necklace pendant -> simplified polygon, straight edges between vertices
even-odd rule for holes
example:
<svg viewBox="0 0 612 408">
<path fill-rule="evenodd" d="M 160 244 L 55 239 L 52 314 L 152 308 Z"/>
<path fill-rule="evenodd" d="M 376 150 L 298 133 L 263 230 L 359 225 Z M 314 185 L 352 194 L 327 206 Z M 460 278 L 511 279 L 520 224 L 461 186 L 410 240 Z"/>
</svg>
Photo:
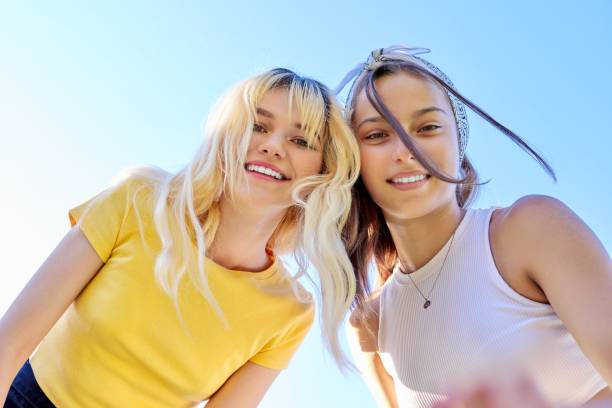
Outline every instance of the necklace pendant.
<svg viewBox="0 0 612 408">
<path fill-rule="evenodd" d="M 425 308 L 423 309 L 427 309 L 431 304 L 431 301 L 430 300 L 426 300 L 426 301 L 423 306 Z"/>
</svg>

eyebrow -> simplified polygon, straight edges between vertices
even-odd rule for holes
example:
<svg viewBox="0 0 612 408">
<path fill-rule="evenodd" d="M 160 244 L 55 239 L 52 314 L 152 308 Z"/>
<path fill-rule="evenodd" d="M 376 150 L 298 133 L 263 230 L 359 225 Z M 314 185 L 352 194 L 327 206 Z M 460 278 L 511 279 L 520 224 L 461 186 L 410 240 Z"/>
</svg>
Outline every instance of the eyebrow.
<svg viewBox="0 0 612 408">
<path fill-rule="evenodd" d="M 270 119 L 274 119 L 274 115 L 269 111 L 266 110 L 262 108 L 256 108 L 257 115 L 258 114 L 259 114 Z M 303 127 L 301 123 L 297 122 L 294 125 L 296 128 L 302 130 Z"/>
<path fill-rule="evenodd" d="M 435 111 L 440 112 L 448 116 L 448 113 L 443 109 L 436 107 L 432 106 L 418 110 L 411 115 L 411 119 L 413 120 L 421 116 L 430 112 L 434 112 Z M 367 118 L 360 122 L 356 128 L 357 130 L 366 123 L 375 123 L 386 122 L 380 115 L 378 116 L 374 116 Z"/>
<path fill-rule="evenodd" d="M 429 107 L 422 109 L 421 109 L 415 112 L 411 115 L 412 119 L 416 119 L 418 117 L 430 112 L 436 112 L 434 111 L 440 112 L 448 116 L 448 114 L 444 109 L 437 107 L 431 106 L 433 107 Z"/>
</svg>

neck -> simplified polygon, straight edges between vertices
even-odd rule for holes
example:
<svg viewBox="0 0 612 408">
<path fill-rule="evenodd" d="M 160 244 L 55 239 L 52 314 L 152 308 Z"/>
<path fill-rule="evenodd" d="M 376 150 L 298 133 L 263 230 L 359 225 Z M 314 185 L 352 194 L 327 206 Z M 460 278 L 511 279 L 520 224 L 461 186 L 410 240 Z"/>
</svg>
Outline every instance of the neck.
<svg viewBox="0 0 612 408">
<path fill-rule="evenodd" d="M 254 272 L 265 270 L 271 265 L 272 261 L 266 252 L 266 245 L 287 209 L 254 208 L 250 205 L 238 203 L 233 203 L 222 197 L 220 201 L 220 221 L 213 241 L 207 252 L 208 257 L 224 267 L 230 269 Z"/>
<path fill-rule="evenodd" d="M 460 208 L 457 203 L 450 204 L 418 218 L 408 219 L 397 219 L 385 216 L 386 221 L 396 248 L 402 266 L 405 272 L 410 273 L 422 267 L 438 253 L 455 232 L 466 210 Z"/>
</svg>

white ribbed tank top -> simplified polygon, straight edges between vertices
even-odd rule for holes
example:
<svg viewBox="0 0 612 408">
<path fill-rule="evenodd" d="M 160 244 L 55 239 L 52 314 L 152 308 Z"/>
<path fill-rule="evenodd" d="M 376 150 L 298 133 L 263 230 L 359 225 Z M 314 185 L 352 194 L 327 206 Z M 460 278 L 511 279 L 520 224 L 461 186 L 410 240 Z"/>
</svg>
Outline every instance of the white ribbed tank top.
<svg viewBox="0 0 612 408">
<path fill-rule="evenodd" d="M 401 407 L 428 407 L 445 398 L 440 392 L 445 385 L 462 381 L 474 374 L 489 376 L 504 375 L 504 369 L 511 365 L 530 375 L 547 398 L 554 403 L 577 405 L 584 403 L 607 385 L 582 352 L 551 306 L 533 301 L 517 293 L 503 280 L 494 263 L 489 242 L 489 222 L 494 209 L 481 210 L 469 209 L 458 227 L 443 270 L 430 297 L 431 303 L 428 309 L 423 308 L 424 301 L 408 276 L 396 269 L 383 287 L 380 299 L 379 351 L 385 368 L 394 379 L 398 400 Z M 410 275 L 424 294 L 428 294 L 449 248 L 450 241 L 424 266 Z"/>
</svg>

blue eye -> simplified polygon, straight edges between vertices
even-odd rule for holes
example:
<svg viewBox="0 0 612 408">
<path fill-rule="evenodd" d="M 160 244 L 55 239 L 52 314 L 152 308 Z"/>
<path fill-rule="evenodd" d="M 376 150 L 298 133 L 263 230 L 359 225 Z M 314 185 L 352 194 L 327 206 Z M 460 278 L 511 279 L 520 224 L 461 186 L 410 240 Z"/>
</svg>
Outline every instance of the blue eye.
<svg viewBox="0 0 612 408">
<path fill-rule="evenodd" d="M 267 131 L 265 127 L 262 125 L 258 123 L 254 123 L 253 127 L 253 131 L 259 133 L 264 133 Z"/>
<path fill-rule="evenodd" d="M 315 147 L 310 145 L 307 140 L 301 137 L 296 137 L 290 140 L 297 145 L 303 148 L 307 148 L 312 150 L 316 150 Z"/>
</svg>

